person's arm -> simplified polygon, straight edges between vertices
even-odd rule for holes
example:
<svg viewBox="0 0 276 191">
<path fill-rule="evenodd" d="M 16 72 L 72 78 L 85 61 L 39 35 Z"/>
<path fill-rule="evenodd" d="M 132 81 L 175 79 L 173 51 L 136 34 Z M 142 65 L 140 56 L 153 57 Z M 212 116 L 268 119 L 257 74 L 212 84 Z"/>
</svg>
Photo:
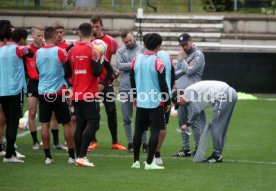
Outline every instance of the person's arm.
<svg viewBox="0 0 276 191">
<path fill-rule="evenodd" d="M 26 57 L 31 58 L 34 56 L 34 52 L 26 46 L 17 46 L 16 49 L 16 53 L 18 57 L 22 59 L 26 59 Z"/>
<path fill-rule="evenodd" d="M 105 58 L 102 64 L 104 68 L 105 68 L 107 72 L 105 77 L 102 83 L 104 86 L 107 86 L 109 81 L 112 77 L 113 71 L 113 69 L 110 63 L 111 62 L 108 62 Z"/>
<path fill-rule="evenodd" d="M 194 74 L 200 70 L 204 67 L 205 61 L 203 53 L 199 52 L 197 52 L 195 56 L 191 62 L 189 64 L 185 62 L 184 64 L 183 62 L 180 68 L 185 74 L 189 76 Z"/>
<path fill-rule="evenodd" d="M 99 77 L 100 76 L 102 72 L 103 66 L 100 61 L 101 60 L 95 61 L 96 60 L 91 60 L 92 70 L 92 74 L 97 77 Z"/>
<path fill-rule="evenodd" d="M 116 40 L 115 38 L 111 38 L 111 54 L 116 54 L 117 50 L 120 48 L 119 44 Z"/>
<path fill-rule="evenodd" d="M 127 61 L 124 55 L 124 51 L 123 50 L 125 49 L 119 49 L 116 54 L 116 62 L 117 66 L 120 71 L 130 71 L 131 67 L 131 62 L 127 62 Z"/>
<path fill-rule="evenodd" d="M 181 66 L 183 62 L 186 63 L 185 58 L 186 56 L 187 58 L 187 56 L 184 50 L 180 50 L 182 51 L 179 51 L 178 56 L 177 65 L 176 63 L 175 70 L 175 78 L 176 80 L 180 78 L 181 76 L 185 74 L 185 73 L 181 68 Z"/>
<path fill-rule="evenodd" d="M 67 61 L 67 55 L 68 55 L 66 51 L 60 48 L 58 50 L 58 55 L 60 62 L 64 65 Z"/>
<path fill-rule="evenodd" d="M 72 76 L 72 71 L 69 60 L 68 59 L 64 65 L 63 64 L 65 75 L 65 79 L 71 78 Z"/>
<path fill-rule="evenodd" d="M 171 82 L 170 86 L 171 84 L 171 88 L 172 90 L 175 82 L 175 70 L 174 65 L 172 59 L 173 58 L 170 58 L 171 62 Z"/>
<path fill-rule="evenodd" d="M 157 58 L 155 63 L 156 71 L 157 69 L 159 83 L 160 89 L 161 92 L 167 94 L 165 95 L 169 95 L 169 91 L 166 80 L 166 73 L 165 66 L 162 60 L 158 58 Z M 163 94 L 162 93 L 163 97 L 163 98 L 166 102 L 164 102 L 166 107 L 168 107 L 170 104 L 171 100 L 169 99 L 165 100 L 168 97 Z"/>
<path fill-rule="evenodd" d="M 92 74 L 97 77 L 99 77 L 101 75 L 103 68 L 103 64 L 101 64 L 101 56 L 99 52 L 98 51 L 94 49 L 92 53 L 91 66 L 92 64 Z"/>
<path fill-rule="evenodd" d="M 74 48 L 74 43 L 72 43 L 66 48 L 66 52 L 70 52 L 69 51 L 73 46 Z"/>
<path fill-rule="evenodd" d="M 135 57 L 131 63 L 130 77 L 131 91 L 132 93 L 133 91 L 133 97 L 135 98 L 137 97 L 136 93 L 136 89 L 135 74 L 134 67 L 136 59 Z"/>
</svg>

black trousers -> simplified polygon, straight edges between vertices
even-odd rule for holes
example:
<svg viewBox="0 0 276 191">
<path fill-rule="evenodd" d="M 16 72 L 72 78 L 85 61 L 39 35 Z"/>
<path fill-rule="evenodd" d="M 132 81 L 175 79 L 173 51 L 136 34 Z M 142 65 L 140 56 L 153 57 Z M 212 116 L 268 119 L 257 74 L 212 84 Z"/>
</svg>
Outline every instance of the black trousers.
<svg viewBox="0 0 276 191">
<path fill-rule="evenodd" d="M 135 131 L 133 140 L 134 154 L 134 162 L 139 161 L 141 142 L 142 136 L 145 130 L 146 131 L 150 126 L 150 136 L 148 146 L 148 150 L 147 163 L 151 165 L 154 156 L 155 150 L 157 146 L 158 143 L 159 133 L 161 129 L 164 129 L 165 125 L 165 121 L 164 108 L 162 106 L 152 109 L 138 108 L 137 106 L 135 125 Z"/>
<path fill-rule="evenodd" d="M 7 158 L 11 158 L 13 154 L 14 155 L 16 155 L 14 145 L 16 141 L 19 120 L 22 116 L 23 102 L 23 95 L 21 92 L 20 94 L 11 96 L 1 96 L 0 98 L 0 102 L 2 106 L 3 110 L 6 120 L 6 129 L 5 134 L 7 142 L 6 153 L 5 157 Z"/>
<path fill-rule="evenodd" d="M 77 125 L 76 130 L 74 136 L 76 155 L 81 158 L 86 156 L 88 147 L 92 139 L 92 137 L 95 137 L 95 134 L 99 127 L 100 116 L 99 111 L 99 103 L 95 101 L 91 102 L 87 102 L 82 100 L 83 101 L 74 102 L 75 111 L 77 119 Z"/>
<path fill-rule="evenodd" d="M 117 131 L 118 126 L 117 121 L 117 116 L 116 103 L 115 105 L 116 98 L 113 87 L 111 86 L 106 86 L 104 90 L 101 93 L 101 98 L 105 107 L 106 115 L 107 113 L 108 127 L 109 128 L 112 138 L 112 144 L 114 144 L 118 142 Z M 94 142 L 97 142 L 96 137 L 96 136 L 92 138 L 93 143 Z"/>
</svg>

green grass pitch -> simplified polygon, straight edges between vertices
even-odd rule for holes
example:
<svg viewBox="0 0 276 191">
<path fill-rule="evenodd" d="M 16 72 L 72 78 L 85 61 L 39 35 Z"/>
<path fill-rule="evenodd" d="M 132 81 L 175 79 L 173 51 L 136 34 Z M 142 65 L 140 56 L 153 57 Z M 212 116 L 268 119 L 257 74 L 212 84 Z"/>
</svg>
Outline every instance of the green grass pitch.
<svg viewBox="0 0 276 191">
<path fill-rule="evenodd" d="M 4 164 L 1 157 L 0 168 L 0 191 L 47 191 L 51 190 L 56 191 L 95 191 L 99 190 L 104 191 L 132 191 L 137 190 L 142 191 L 165 190 L 218 191 L 271 191 L 276 190 L 276 143 L 275 139 L 276 131 L 275 125 L 276 113 L 276 101 L 272 101 L 256 100 L 257 101 L 238 101 L 229 128 L 224 153 L 224 163 L 218 164 L 192 163 L 192 158 L 176 158 L 172 156 L 181 148 L 181 139 L 180 134 L 176 132 L 177 124 L 177 118 L 171 118 L 168 129 L 167 137 L 163 145 L 161 156 L 163 157 L 165 170 L 161 171 L 146 171 L 142 168 L 137 170 L 129 168 L 134 160 L 132 154 L 128 154 L 124 151 L 117 151 L 111 150 L 111 137 L 107 125 L 105 112 L 103 107 L 101 107 L 101 126 L 97 136 L 99 147 L 98 149 L 88 154 L 88 158 L 97 166 L 94 168 L 77 167 L 67 164 L 67 154 L 62 151 L 58 151 L 51 149 L 55 163 L 48 166 L 44 164 L 44 157 L 43 150 L 34 151 L 31 149 L 32 143 L 29 133 L 17 139 L 18 151 L 27 156 L 24 164 Z M 123 145 L 127 145 L 122 123 L 122 118 L 120 110 L 120 104 L 117 105 L 119 127 L 118 134 L 119 140 Z M 141 162 L 146 159 L 146 155 L 142 153 Z M 207 155 L 211 154 L 211 142 Z M 63 137 L 60 131 L 60 138 L 63 143 Z M 19 134 L 25 133 L 19 130 Z M 210 117 L 210 110 L 208 114 Z"/>
</svg>

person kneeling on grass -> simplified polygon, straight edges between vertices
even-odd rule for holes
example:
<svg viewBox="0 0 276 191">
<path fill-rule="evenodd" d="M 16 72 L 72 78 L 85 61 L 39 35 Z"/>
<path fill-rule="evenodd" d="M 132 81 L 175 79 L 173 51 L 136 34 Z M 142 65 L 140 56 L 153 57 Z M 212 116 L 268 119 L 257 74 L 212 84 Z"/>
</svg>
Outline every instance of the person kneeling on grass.
<svg viewBox="0 0 276 191">
<path fill-rule="evenodd" d="M 187 105 L 193 111 L 189 114 L 189 118 L 186 124 L 181 127 L 183 131 L 187 131 L 199 114 L 209 106 L 213 106 L 214 108 L 212 119 L 209 126 L 211 133 L 213 141 L 213 152 L 211 156 L 207 158 L 204 162 L 213 163 L 218 163 L 223 162 L 222 154 L 226 136 L 227 130 L 235 104 L 237 100 L 237 94 L 234 89 L 224 82 L 218 81 L 200 81 L 186 88 L 183 95 L 178 95 L 177 100 L 178 105 Z"/>
</svg>

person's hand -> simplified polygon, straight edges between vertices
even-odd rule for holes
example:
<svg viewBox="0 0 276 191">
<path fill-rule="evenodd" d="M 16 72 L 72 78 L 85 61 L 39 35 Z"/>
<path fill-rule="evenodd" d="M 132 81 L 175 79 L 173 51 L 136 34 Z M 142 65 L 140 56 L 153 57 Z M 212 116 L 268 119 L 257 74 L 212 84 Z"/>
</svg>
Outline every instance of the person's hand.
<svg viewBox="0 0 276 191">
<path fill-rule="evenodd" d="M 180 50 L 182 51 L 179 51 L 178 55 L 178 59 L 181 60 L 183 60 L 186 56 L 186 54 L 184 50 Z"/>
<path fill-rule="evenodd" d="M 188 63 L 189 68 L 190 67 L 193 66 L 196 62 L 193 60 L 192 61 Z"/>
<path fill-rule="evenodd" d="M 171 105 L 167 105 L 165 108 L 165 113 L 169 112 L 171 108 Z"/>
<path fill-rule="evenodd" d="M 187 132 L 189 129 L 189 127 L 185 124 L 181 126 L 181 130 Z"/>
<path fill-rule="evenodd" d="M 104 85 L 102 84 L 98 84 L 98 90 L 99 92 L 103 91 L 104 87 Z"/>
</svg>

